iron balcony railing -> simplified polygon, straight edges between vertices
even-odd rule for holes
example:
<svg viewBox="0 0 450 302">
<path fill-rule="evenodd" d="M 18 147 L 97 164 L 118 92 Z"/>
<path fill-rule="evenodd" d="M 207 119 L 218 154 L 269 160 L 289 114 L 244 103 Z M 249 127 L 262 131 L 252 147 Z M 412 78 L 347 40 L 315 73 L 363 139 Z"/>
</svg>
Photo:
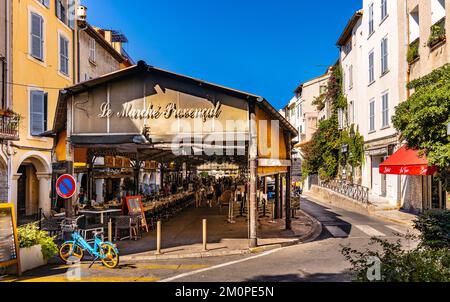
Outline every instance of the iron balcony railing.
<svg viewBox="0 0 450 302">
<path fill-rule="evenodd" d="M 339 180 L 326 181 L 328 182 L 319 181 L 319 186 L 328 189 L 357 201 L 361 202 L 367 205 L 370 204 L 369 199 L 369 188 L 355 184 L 350 183 L 346 181 Z"/>
<path fill-rule="evenodd" d="M 0 110 L 0 139 L 3 140 L 19 140 L 19 125 L 20 119 L 19 115 L 16 114 L 8 111 L 4 111 Z"/>
</svg>

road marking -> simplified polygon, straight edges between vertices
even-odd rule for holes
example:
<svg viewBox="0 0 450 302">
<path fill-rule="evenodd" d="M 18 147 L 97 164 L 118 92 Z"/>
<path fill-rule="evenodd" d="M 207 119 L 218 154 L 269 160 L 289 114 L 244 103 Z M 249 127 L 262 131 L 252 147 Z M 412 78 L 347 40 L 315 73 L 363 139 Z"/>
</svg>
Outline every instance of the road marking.
<svg viewBox="0 0 450 302">
<path fill-rule="evenodd" d="M 95 282 L 155 282 L 160 280 L 160 278 L 150 277 L 83 277 L 79 280 L 71 280 L 64 276 L 54 276 L 52 277 L 26 277 L 14 278 L 6 280 L 0 280 L 7 282 L 28 282 L 33 283 L 38 282 L 51 283 L 68 282 L 81 283 L 90 282 L 88 283 Z"/>
<path fill-rule="evenodd" d="M 183 278 L 197 274 L 208 271 L 228 266 L 248 261 L 252 260 L 272 254 L 279 251 L 283 249 L 284 248 L 276 248 L 278 249 L 271 250 L 258 255 L 234 261 L 229 262 L 214 266 L 182 274 L 172 277 L 168 278 L 158 281 L 159 282 L 172 282 L 175 280 Z"/>
<path fill-rule="evenodd" d="M 325 226 L 326 229 L 330 232 L 333 237 L 338 238 L 347 238 L 348 236 L 349 235 L 340 228 L 336 226 Z"/>
<path fill-rule="evenodd" d="M 208 265 L 199 265 L 195 264 L 191 265 L 160 265 L 154 264 L 156 265 L 135 265 L 132 267 L 118 268 L 124 270 L 130 269 L 128 270 L 192 270 L 201 269 L 209 267 Z M 104 270 L 108 271 L 111 269 L 104 267 L 99 266 L 94 268 L 94 269 L 99 270 Z"/>
<path fill-rule="evenodd" d="M 398 226 L 392 225 L 386 225 L 386 227 L 396 232 L 397 233 L 402 234 L 406 234 L 406 232 L 405 231 L 400 229 Z"/>
<path fill-rule="evenodd" d="M 382 233 L 371 227 L 367 225 L 355 225 L 356 229 L 357 228 L 366 234 L 372 237 L 385 237 L 385 234 Z"/>
</svg>

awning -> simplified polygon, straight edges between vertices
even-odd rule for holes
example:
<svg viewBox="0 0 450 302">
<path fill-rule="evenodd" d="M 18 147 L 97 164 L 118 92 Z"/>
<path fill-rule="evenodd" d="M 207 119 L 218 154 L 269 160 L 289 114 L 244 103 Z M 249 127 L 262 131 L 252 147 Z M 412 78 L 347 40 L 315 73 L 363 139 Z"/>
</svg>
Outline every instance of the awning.
<svg viewBox="0 0 450 302">
<path fill-rule="evenodd" d="M 420 156 L 418 150 L 410 149 L 405 145 L 381 164 L 379 169 L 381 174 L 402 175 L 411 175 L 424 176 L 431 175 L 435 174 L 439 169 L 435 166 L 429 166 L 428 161 L 425 156 Z"/>
</svg>

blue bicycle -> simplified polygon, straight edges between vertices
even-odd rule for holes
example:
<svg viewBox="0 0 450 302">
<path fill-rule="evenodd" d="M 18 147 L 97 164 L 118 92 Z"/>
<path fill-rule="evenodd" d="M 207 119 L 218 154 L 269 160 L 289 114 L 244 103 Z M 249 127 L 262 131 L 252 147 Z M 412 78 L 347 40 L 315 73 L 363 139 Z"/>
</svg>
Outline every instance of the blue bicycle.
<svg viewBox="0 0 450 302">
<path fill-rule="evenodd" d="M 64 263 L 73 262 L 70 260 L 74 257 L 80 261 L 84 258 L 84 252 L 87 251 L 94 259 L 89 267 L 91 267 L 96 261 L 100 260 L 105 267 L 112 269 L 116 268 L 119 264 L 119 253 L 116 247 L 113 243 L 109 242 L 105 242 L 99 237 L 103 235 L 103 232 L 94 232 L 94 246 L 92 247 L 76 230 L 76 222 L 72 235 L 73 240 L 64 242 L 59 249 L 59 255 L 61 259 Z"/>
</svg>

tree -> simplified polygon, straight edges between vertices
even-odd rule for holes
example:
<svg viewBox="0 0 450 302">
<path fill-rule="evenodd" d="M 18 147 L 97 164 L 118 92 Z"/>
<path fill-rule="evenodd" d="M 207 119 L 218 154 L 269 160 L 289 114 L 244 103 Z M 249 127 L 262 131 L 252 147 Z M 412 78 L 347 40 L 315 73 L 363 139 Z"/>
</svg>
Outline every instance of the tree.
<svg viewBox="0 0 450 302">
<path fill-rule="evenodd" d="M 400 104 L 396 109 L 395 115 L 393 117 L 393 123 L 396 129 L 400 132 L 402 139 L 406 141 L 409 147 L 420 150 L 426 155 L 429 161 L 430 165 L 435 165 L 440 168 L 441 174 L 445 178 L 449 176 L 450 164 L 450 139 L 447 133 L 447 126 L 450 121 L 450 65 L 447 65 L 421 78 L 411 82 L 408 86 L 409 89 L 414 89 L 415 92 L 410 96 L 408 100 Z"/>
</svg>

